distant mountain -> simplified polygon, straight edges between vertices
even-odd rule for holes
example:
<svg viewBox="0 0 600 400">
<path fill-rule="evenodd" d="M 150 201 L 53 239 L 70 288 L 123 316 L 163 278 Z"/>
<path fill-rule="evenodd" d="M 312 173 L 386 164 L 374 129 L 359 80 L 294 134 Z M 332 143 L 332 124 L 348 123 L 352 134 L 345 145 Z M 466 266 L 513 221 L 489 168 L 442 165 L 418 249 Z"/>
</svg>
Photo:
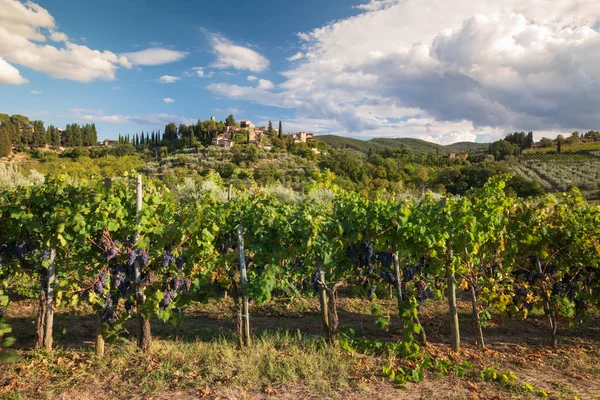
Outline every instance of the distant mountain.
<svg viewBox="0 0 600 400">
<path fill-rule="evenodd" d="M 416 154 L 435 152 L 438 148 L 440 154 L 444 154 L 464 151 L 469 152 L 488 151 L 489 143 L 461 142 L 448 145 L 441 145 L 419 139 L 409 138 L 376 138 L 368 140 L 362 140 L 332 135 L 320 135 L 315 137 L 315 140 L 323 142 L 335 148 L 344 148 L 353 149 L 367 154 L 370 148 L 374 151 L 389 149 L 397 149 L 403 146 L 410 148 Z"/>
</svg>

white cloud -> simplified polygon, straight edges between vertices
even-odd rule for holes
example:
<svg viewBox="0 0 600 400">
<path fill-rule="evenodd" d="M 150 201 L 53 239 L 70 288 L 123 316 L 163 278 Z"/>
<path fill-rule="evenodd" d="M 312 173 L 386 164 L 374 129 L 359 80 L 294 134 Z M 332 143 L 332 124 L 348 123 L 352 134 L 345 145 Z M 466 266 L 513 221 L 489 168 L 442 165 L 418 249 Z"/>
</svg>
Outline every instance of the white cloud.
<svg viewBox="0 0 600 400">
<path fill-rule="evenodd" d="M 211 34 L 210 37 L 213 48 L 213 52 L 217 56 L 217 60 L 213 66 L 217 68 L 233 68 L 239 70 L 248 70 L 254 72 L 260 72 L 268 68 L 269 62 L 264 56 L 249 48 L 237 45 L 220 35 Z"/>
<path fill-rule="evenodd" d="M 240 109 L 233 107 L 229 107 L 231 108 L 220 109 L 222 108 L 215 108 L 213 111 L 217 114 L 228 116 L 230 114 L 235 116 L 241 113 L 242 112 Z"/>
<path fill-rule="evenodd" d="M 263 79 L 259 79 L 258 89 L 268 90 L 274 88 L 275 86 L 271 81 Z"/>
<path fill-rule="evenodd" d="M 0 59 L 0 84 L 15 84 L 19 85 L 28 82 L 28 80 L 22 77 L 18 69 L 17 69 L 1 58 Z"/>
<path fill-rule="evenodd" d="M 32 2 L 22 3 L 16 0 L 0 0 L 0 57 L 9 62 L 21 65 L 49 75 L 53 77 L 88 82 L 97 79 L 105 79 L 110 80 L 115 78 L 115 72 L 119 66 L 131 67 L 128 60 L 109 51 L 99 51 L 70 42 L 67 35 L 56 30 L 56 22 L 49 12 L 37 4 Z M 48 38 L 55 42 L 61 42 L 62 47 L 58 47 L 48 44 L 39 44 L 39 42 L 46 42 Z"/>
<path fill-rule="evenodd" d="M 282 74 L 286 80 L 277 86 L 283 91 L 275 94 L 256 88 L 219 84 L 209 86 L 210 90 L 231 98 L 248 100 L 267 105 L 295 109 L 298 118 L 328 121 L 332 131 L 360 137 L 387 135 L 421 137 L 440 142 L 477 138 L 497 138 L 513 130 L 564 131 L 594 129 L 600 124 L 600 33 L 593 28 L 600 18 L 600 2 L 593 0 L 524 0 L 465 0 L 458 2 L 443 0 L 372 0 L 358 7 L 363 13 L 299 35 L 303 58 Z"/>
<path fill-rule="evenodd" d="M 131 115 L 121 115 L 117 114 L 113 115 L 106 115 L 104 110 L 99 110 L 80 108 L 70 108 L 70 117 L 78 121 L 117 124 L 135 124 L 146 125 L 163 126 L 171 122 L 178 124 L 191 124 L 196 123 L 197 119 L 163 113 Z"/>
<path fill-rule="evenodd" d="M 253 75 L 249 75 L 247 78 L 248 81 L 256 81 L 258 78 L 257 77 Z"/>
<path fill-rule="evenodd" d="M 176 101 L 172 98 L 168 97 L 166 98 L 165 98 L 162 100 L 166 103 L 173 103 Z"/>
<path fill-rule="evenodd" d="M 176 76 L 164 75 L 159 78 L 159 82 L 162 83 L 173 83 L 178 82 L 181 78 Z"/>
<path fill-rule="evenodd" d="M 304 58 L 304 54 L 301 52 L 297 52 L 297 53 L 287 58 L 286 59 L 286 60 L 291 61 L 296 61 L 301 59 Z"/>
<path fill-rule="evenodd" d="M 195 67 L 191 69 L 192 73 L 199 77 L 204 78 L 211 78 L 214 74 L 215 73 L 211 71 L 207 72 L 204 67 Z"/>
<path fill-rule="evenodd" d="M 135 52 L 126 53 L 122 54 L 135 65 L 140 65 L 151 66 L 158 65 L 180 61 L 189 54 L 187 52 L 172 50 L 159 47 L 155 47 Z"/>
<path fill-rule="evenodd" d="M 58 42 L 67 42 L 69 39 L 67 35 L 63 33 L 54 31 L 51 31 L 49 36 L 51 40 Z"/>
<path fill-rule="evenodd" d="M 31 94 L 38 95 L 44 94 L 43 93 L 43 92 L 35 90 L 33 90 L 32 89 Z"/>
</svg>

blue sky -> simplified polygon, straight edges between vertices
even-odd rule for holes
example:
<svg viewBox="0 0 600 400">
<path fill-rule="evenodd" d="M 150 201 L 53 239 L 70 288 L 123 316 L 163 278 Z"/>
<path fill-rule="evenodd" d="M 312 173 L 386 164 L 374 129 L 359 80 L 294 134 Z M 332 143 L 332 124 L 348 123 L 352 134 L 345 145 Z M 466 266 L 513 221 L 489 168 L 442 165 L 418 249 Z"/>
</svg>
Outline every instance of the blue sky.
<svg viewBox="0 0 600 400">
<path fill-rule="evenodd" d="M 162 129 L 168 121 L 189 123 L 212 116 L 224 120 L 228 114 L 260 124 L 282 120 L 285 132 L 302 130 L 362 138 L 410 136 L 443 143 L 465 140 L 490 141 L 514 130 L 534 130 L 536 137 L 600 128 L 600 1 L 554 0 L 550 8 L 541 0 L 466 0 L 456 3 L 443 0 L 279 0 L 169 1 L 108 1 L 40 0 L 36 2 L 0 0 L 0 112 L 27 115 L 61 127 L 72 122 L 97 122 L 100 138 L 115 138 L 118 134 Z"/>
</svg>

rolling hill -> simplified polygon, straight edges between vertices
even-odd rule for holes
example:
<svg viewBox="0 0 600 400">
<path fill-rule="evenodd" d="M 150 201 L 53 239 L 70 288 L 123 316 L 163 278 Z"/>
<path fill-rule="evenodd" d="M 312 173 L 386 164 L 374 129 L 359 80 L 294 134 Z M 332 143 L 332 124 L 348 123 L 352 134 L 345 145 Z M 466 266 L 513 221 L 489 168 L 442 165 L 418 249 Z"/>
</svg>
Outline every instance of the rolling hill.
<svg viewBox="0 0 600 400">
<path fill-rule="evenodd" d="M 403 146 L 410 148 L 416 154 L 435 152 L 437 148 L 440 154 L 444 154 L 463 151 L 471 152 L 482 151 L 487 151 L 489 143 L 460 142 L 449 145 L 441 145 L 414 138 L 375 138 L 368 141 L 332 135 L 320 135 L 315 137 L 315 140 L 323 142 L 335 148 L 347 148 L 356 150 L 367 154 L 370 148 L 375 151 L 381 151 L 387 149 L 397 149 Z"/>
</svg>

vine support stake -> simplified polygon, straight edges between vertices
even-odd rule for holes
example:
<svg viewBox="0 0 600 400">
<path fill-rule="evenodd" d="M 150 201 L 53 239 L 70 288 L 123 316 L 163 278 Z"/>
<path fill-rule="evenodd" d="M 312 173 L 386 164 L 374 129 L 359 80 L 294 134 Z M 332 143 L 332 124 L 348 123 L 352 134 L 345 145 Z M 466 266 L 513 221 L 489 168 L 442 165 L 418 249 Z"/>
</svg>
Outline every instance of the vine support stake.
<svg viewBox="0 0 600 400">
<path fill-rule="evenodd" d="M 138 316 L 138 346 L 142 351 L 147 352 L 150 350 L 151 342 L 151 328 L 149 319 L 145 318 L 142 311 L 142 306 L 144 302 L 144 297 L 141 291 L 141 269 L 139 260 L 134 261 L 134 279 L 135 285 Z M 136 196 L 137 200 L 136 205 L 136 225 L 140 226 L 140 214 L 142 210 L 143 198 L 143 191 L 142 176 L 138 174 L 136 185 Z M 139 236 L 137 232 L 134 239 L 137 243 Z"/>
<path fill-rule="evenodd" d="M 45 326 L 44 345 L 46 352 L 52 352 L 53 332 L 53 323 L 55 299 L 54 287 L 55 281 L 55 268 L 56 248 L 52 245 L 50 252 L 50 264 L 47 273 L 47 296 Z"/>
<path fill-rule="evenodd" d="M 460 337 L 459 322 L 456 301 L 456 282 L 452 266 L 453 256 L 452 241 L 448 241 L 448 251 L 446 263 L 446 274 L 448 289 L 448 302 L 451 321 L 451 338 L 452 348 L 455 352 L 460 350 Z"/>
<path fill-rule="evenodd" d="M 248 299 L 246 295 L 247 278 L 244 248 L 243 227 L 241 223 L 237 229 L 237 236 L 239 260 L 240 283 L 241 287 L 242 307 L 241 313 L 242 318 L 242 322 L 243 344 L 246 346 L 250 346 L 251 342 L 250 335 L 250 326 L 248 304 Z"/>
<path fill-rule="evenodd" d="M 324 271 L 323 262 L 321 258 L 318 256 L 316 260 L 319 277 L 319 296 L 320 304 L 322 319 L 322 327 L 323 335 L 326 340 L 330 340 L 330 325 L 328 312 L 327 295 L 325 285 L 325 275 Z"/>
<path fill-rule="evenodd" d="M 397 251 L 397 245 L 395 240 L 392 245 L 392 256 L 394 268 L 395 280 L 395 285 L 397 297 L 398 307 L 399 313 L 401 313 L 403 297 L 402 299 L 402 289 L 401 285 L 402 279 Z"/>
</svg>

